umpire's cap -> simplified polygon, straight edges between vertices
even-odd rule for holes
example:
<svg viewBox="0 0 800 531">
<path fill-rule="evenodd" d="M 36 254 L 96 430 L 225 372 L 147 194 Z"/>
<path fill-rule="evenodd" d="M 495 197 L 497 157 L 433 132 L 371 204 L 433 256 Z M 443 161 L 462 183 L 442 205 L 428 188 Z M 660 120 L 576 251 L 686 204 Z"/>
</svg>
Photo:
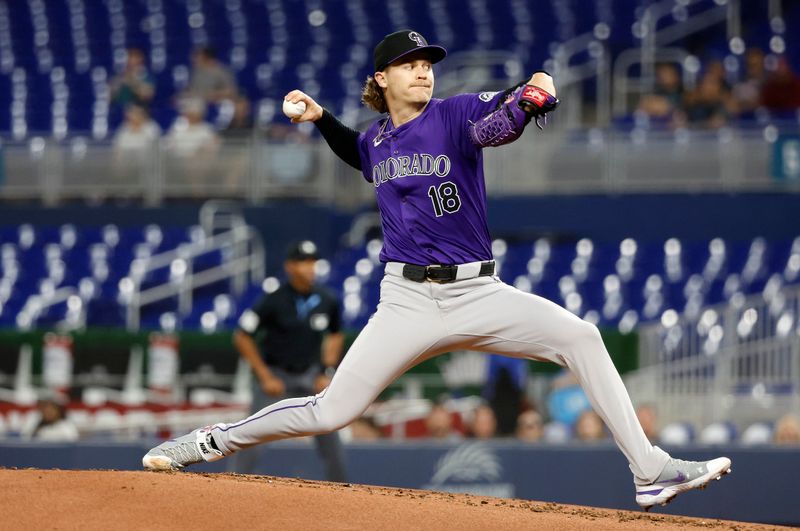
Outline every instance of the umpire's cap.
<svg viewBox="0 0 800 531">
<path fill-rule="evenodd" d="M 376 72 L 384 70 L 389 64 L 410 53 L 420 50 L 426 50 L 429 55 L 431 63 L 436 63 L 444 59 L 447 53 L 446 49 L 437 45 L 429 45 L 423 36 L 419 33 L 409 29 L 405 29 L 389 34 L 375 47 L 374 54 L 374 66 Z"/>
<path fill-rule="evenodd" d="M 290 245 L 287 251 L 286 260 L 293 261 L 315 260 L 319 259 L 318 249 L 315 243 L 309 240 L 303 240 L 301 241 L 295 242 Z"/>
</svg>

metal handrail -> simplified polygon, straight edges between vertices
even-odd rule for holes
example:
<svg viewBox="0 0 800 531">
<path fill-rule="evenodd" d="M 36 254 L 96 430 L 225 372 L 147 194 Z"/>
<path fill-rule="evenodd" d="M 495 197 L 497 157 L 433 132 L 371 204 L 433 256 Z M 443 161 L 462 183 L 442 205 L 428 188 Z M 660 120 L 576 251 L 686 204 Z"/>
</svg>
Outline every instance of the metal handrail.
<svg viewBox="0 0 800 531">
<path fill-rule="evenodd" d="M 642 324 L 639 329 L 640 358 L 639 362 L 640 366 L 658 365 L 663 362 L 659 358 L 659 351 L 653 347 L 660 342 L 660 336 L 664 329 L 663 325 L 659 323 Z M 735 307 L 729 302 L 723 302 L 703 307 L 702 311 L 713 310 L 719 315 L 724 316 L 727 325 L 732 326 L 730 314 L 737 312 L 741 308 L 751 308 L 768 306 L 762 293 L 758 293 L 747 296 Z M 782 287 L 781 295 L 787 299 L 800 301 L 800 286 Z M 674 326 L 679 327 L 685 327 L 697 325 L 696 320 L 689 319 L 683 314 L 679 314 L 678 319 Z M 698 349 L 684 351 L 682 358 L 697 357 L 703 353 Z M 735 330 L 727 329 L 723 337 L 729 339 L 734 335 Z M 693 343 L 690 347 L 697 347 L 700 343 Z M 748 344 L 753 343 L 749 340 Z"/>
<path fill-rule="evenodd" d="M 191 311 L 193 290 L 227 278 L 233 279 L 233 291 L 237 294 L 241 294 L 247 286 L 247 276 L 249 272 L 251 281 L 261 281 L 265 275 L 265 249 L 260 236 L 254 228 L 247 225 L 239 213 L 232 209 L 224 213 L 230 217 L 229 224 L 232 228 L 224 233 L 209 236 L 198 242 L 183 244 L 175 249 L 160 253 L 149 258 L 133 260 L 128 280 L 132 283 L 126 310 L 126 321 L 128 329 L 135 330 L 139 329 L 142 306 L 178 295 L 179 312 L 185 316 Z M 170 280 L 162 284 L 141 290 L 141 282 L 149 273 L 172 265 L 175 260 L 183 260 L 186 268 L 179 281 Z M 233 257 L 217 266 L 194 273 L 194 259 L 206 254 L 228 248 L 233 248 Z M 210 202 L 201 209 L 201 221 L 212 230 L 215 225 L 213 217 L 221 212 L 222 202 Z"/>
<path fill-rule="evenodd" d="M 183 281 L 165 283 L 136 293 L 135 298 L 140 307 L 161 300 L 188 292 L 192 289 L 202 287 L 224 279 L 239 273 L 251 271 L 252 262 L 249 256 L 228 261 L 224 264 L 195 273 L 185 275 L 191 279 L 185 286 Z M 191 296 L 185 304 L 179 304 L 183 312 L 191 307 Z"/>
<path fill-rule="evenodd" d="M 774 330 L 769 318 L 770 303 L 760 293 L 745 298 L 737 304 L 724 303 L 708 306 L 705 310 L 716 310 L 721 317 L 717 322 L 723 329 L 721 341 L 717 349 L 708 355 L 702 347 L 708 336 L 696 333 L 696 321 L 681 315 L 676 324 L 668 329 L 660 325 L 645 325 L 640 328 L 640 368 L 625 375 L 626 384 L 632 399 L 639 403 L 657 403 L 661 422 L 691 422 L 701 425 L 723 420 L 737 422 L 743 425 L 756 421 L 770 421 L 785 410 L 796 410 L 800 405 L 800 335 L 795 334 L 796 323 L 792 323 L 792 330 L 783 336 Z M 757 320 L 750 335 L 743 339 L 738 336 L 739 312 L 749 308 L 757 309 Z M 795 317 L 800 307 L 800 286 L 783 287 L 780 294 Z M 665 350 L 663 333 L 668 335 L 675 329 L 684 337 L 682 349 Z"/>
<path fill-rule="evenodd" d="M 144 258 L 133 260 L 140 260 L 143 265 L 144 269 L 140 274 L 146 274 L 155 270 L 160 269 L 169 265 L 176 259 L 180 258 L 187 259 L 194 258 L 200 255 L 219 250 L 230 244 L 231 238 L 245 239 L 258 233 L 251 226 L 244 226 L 213 236 L 209 237 L 199 242 L 194 242 L 181 244 L 177 248 Z M 242 238 L 242 232 L 246 233 L 246 237 Z M 131 267 L 132 271 L 134 267 L 133 262 Z"/>
<path fill-rule="evenodd" d="M 199 216 L 200 225 L 206 235 L 214 235 L 218 229 L 226 229 L 231 230 L 235 228 L 246 226 L 243 216 L 242 216 L 240 203 L 232 201 L 214 199 L 204 202 L 200 209 Z"/>
<path fill-rule="evenodd" d="M 731 9 L 732 2 L 726 5 L 714 7 L 702 13 L 695 15 L 687 21 L 667 27 L 657 31 L 655 35 L 655 40 L 656 46 L 660 46 L 674 42 L 693 33 L 707 28 L 721 22 L 729 22 L 729 13 Z"/>
<path fill-rule="evenodd" d="M 639 49 L 631 49 L 621 52 L 614 63 L 613 72 L 614 86 L 613 113 L 617 116 L 628 114 L 628 95 L 634 92 L 641 92 L 645 90 L 643 78 L 639 78 L 636 88 L 630 88 L 632 78 L 628 77 L 628 72 L 633 65 L 641 64 L 641 54 Z M 659 48 L 653 56 L 653 61 L 668 61 L 682 64 L 690 54 L 683 48 Z"/>
<path fill-rule="evenodd" d="M 666 44 L 709 26 L 704 24 L 694 29 L 685 31 L 680 28 L 689 24 L 689 18 L 685 21 L 676 23 L 657 31 L 658 22 L 672 12 L 676 5 L 675 0 L 663 0 L 647 7 L 643 12 L 639 22 L 644 33 L 642 38 L 641 51 L 642 77 L 646 79 L 652 78 L 654 62 L 653 54 L 655 53 L 657 46 Z M 721 10 L 726 20 L 729 6 L 734 4 L 725 0 L 725 5 L 717 5 L 701 13 L 689 17 L 694 20 L 692 24 L 697 24 L 697 20 L 702 17 L 718 17 Z M 686 8 L 708 0 L 683 0 L 682 7 Z"/>
<path fill-rule="evenodd" d="M 665 48 L 664 46 L 696 32 L 723 22 L 727 25 L 729 37 L 738 36 L 741 31 L 740 16 L 740 5 L 738 0 L 728 0 L 693 15 L 686 20 L 672 24 L 657 31 L 658 22 L 672 12 L 676 5 L 675 0 L 663 0 L 646 8 L 638 22 L 642 28 L 643 34 L 641 46 L 620 52 L 613 67 L 614 91 L 613 111 L 616 116 L 625 115 L 628 111 L 628 95 L 633 92 L 652 91 L 654 86 L 654 67 L 656 62 L 665 60 L 682 63 L 690 54 L 682 48 Z M 627 72 L 635 64 L 641 64 L 641 74 L 637 83 L 630 83 Z M 681 6 L 686 8 L 708 0 L 685 0 Z"/>
<path fill-rule="evenodd" d="M 78 290 L 73 287 L 66 286 L 57 289 L 48 295 L 39 294 L 30 296 L 27 300 L 20 313 L 17 317 L 17 326 L 22 329 L 28 329 L 33 325 L 44 310 L 51 307 L 66 301 L 73 295 L 78 295 Z M 74 324 L 75 328 L 82 328 L 85 324 L 85 320 L 86 316 L 83 301 L 81 301 L 81 309 L 77 319 Z M 26 323 L 22 318 L 24 315 L 29 319 Z"/>
<path fill-rule="evenodd" d="M 598 37 L 595 31 L 579 35 L 558 45 L 552 57 L 545 64 L 546 70 L 552 64 L 555 81 L 560 94 L 564 94 L 582 81 L 593 78 L 597 79 L 596 87 L 597 119 L 598 125 L 607 125 L 610 115 L 610 65 L 609 54 L 605 39 Z M 571 111 L 568 118 L 568 125 L 576 125 L 580 123 L 580 97 L 570 98 L 574 103 L 569 107 Z M 592 60 L 579 65 L 570 66 L 570 60 L 584 53 L 588 53 Z"/>
</svg>

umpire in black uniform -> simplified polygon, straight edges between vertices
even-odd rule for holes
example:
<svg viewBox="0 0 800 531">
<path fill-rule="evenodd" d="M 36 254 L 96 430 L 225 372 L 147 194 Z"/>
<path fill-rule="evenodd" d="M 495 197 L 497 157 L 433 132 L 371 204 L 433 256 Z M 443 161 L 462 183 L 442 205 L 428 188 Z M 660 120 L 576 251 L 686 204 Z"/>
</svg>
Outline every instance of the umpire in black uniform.
<svg viewBox="0 0 800 531">
<path fill-rule="evenodd" d="M 338 300 L 331 292 L 315 284 L 315 264 L 319 257 L 316 245 L 306 239 L 290 246 L 284 265 L 287 281 L 275 291 L 262 297 L 253 307 L 242 314 L 234 335 L 234 343 L 241 356 L 248 361 L 255 375 L 251 411 L 256 412 L 287 397 L 316 394 L 326 388 L 341 357 L 344 341 Z M 342 445 L 337 432 L 314 436 L 318 451 L 324 461 L 328 481 L 346 482 Z M 232 461 L 234 471 L 242 473 L 253 473 L 260 453 L 257 447 L 238 454 Z"/>
</svg>

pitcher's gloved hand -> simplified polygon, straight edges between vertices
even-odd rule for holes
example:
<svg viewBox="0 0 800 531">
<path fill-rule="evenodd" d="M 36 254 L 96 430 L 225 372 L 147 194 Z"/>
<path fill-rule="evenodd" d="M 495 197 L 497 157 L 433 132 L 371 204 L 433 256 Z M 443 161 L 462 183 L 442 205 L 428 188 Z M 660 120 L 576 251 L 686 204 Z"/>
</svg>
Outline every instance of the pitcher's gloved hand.
<svg viewBox="0 0 800 531">
<path fill-rule="evenodd" d="M 546 72 L 537 72 L 528 80 L 518 84 L 503 93 L 504 98 L 493 111 L 474 123 L 470 121 L 469 134 L 473 144 L 482 148 L 504 145 L 514 141 L 520 136 L 531 119 L 535 119 L 538 127 L 542 129 L 542 119 L 560 103 L 555 94 L 555 88 L 551 77 Z"/>
<path fill-rule="evenodd" d="M 518 105 L 529 115 L 534 119 L 538 128 L 543 129 L 543 124 L 546 124 L 546 114 L 554 110 L 560 103 L 555 94 L 555 89 L 551 77 L 546 72 L 537 72 L 529 83 L 525 85 L 524 89 L 520 95 Z"/>
</svg>

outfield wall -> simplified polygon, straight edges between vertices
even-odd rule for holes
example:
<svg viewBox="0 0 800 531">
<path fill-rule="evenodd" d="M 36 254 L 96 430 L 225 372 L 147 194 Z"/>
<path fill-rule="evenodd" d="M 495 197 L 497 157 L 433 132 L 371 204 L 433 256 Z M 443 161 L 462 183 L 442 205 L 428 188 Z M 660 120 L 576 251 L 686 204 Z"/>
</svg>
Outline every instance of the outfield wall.
<svg viewBox="0 0 800 531">
<path fill-rule="evenodd" d="M 554 447 L 525 445 L 515 441 L 483 443 L 466 441 L 458 443 L 392 443 L 350 444 L 346 446 L 349 480 L 353 483 L 462 492 L 631 510 L 636 510 L 632 479 L 623 455 L 612 445 Z M 733 448 L 720 449 L 693 447 L 674 451 L 675 455 L 689 459 L 707 459 L 723 454 L 733 458 L 733 473 L 704 491 L 681 496 L 668 506 L 653 511 L 690 516 L 781 524 L 800 525 L 796 472 L 800 470 L 800 448 Z M 19 442 L 0 442 L 0 466 L 72 469 L 139 469 L 141 457 L 155 441 L 143 441 L 139 444 L 118 443 L 66 445 L 46 444 L 32 446 Z M 307 440 L 277 442 L 261 449 L 261 459 L 255 472 L 261 474 L 323 480 L 323 470 L 312 444 Z M 197 471 L 224 472 L 229 461 L 224 461 L 193 467 Z"/>
</svg>

